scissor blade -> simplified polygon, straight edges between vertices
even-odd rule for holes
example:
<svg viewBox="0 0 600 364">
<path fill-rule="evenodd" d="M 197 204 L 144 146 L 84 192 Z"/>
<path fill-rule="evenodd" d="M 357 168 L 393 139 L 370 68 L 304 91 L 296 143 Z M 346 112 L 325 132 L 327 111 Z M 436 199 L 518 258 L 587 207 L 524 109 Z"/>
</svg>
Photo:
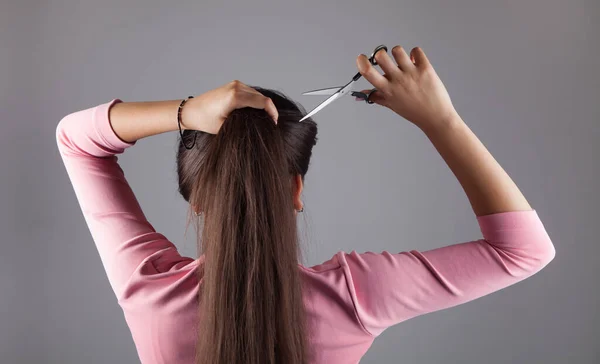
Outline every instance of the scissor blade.
<svg viewBox="0 0 600 364">
<path fill-rule="evenodd" d="M 309 91 L 302 93 L 302 95 L 332 95 L 343 87 L 344 86 L 338 86 L 336 87 L 328 88 Z"/>
<path fill-rule="evenodd" d="M 331 103 L 339 98 L 345 94 L 339 93 L 335 93 L 320 104 L 300 120 L 300 122 L 312 116 Z"/>
</svg>

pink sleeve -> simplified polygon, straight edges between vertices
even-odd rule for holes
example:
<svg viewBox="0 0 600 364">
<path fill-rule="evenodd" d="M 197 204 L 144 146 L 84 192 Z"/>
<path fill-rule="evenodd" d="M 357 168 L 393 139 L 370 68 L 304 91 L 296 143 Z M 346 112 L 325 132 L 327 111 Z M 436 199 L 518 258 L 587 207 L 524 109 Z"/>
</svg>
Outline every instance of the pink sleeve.
<svg viewBox="0 0 600 364">
<path fill-rule="evenodd" d="M 423 252 L 413 250 L 409 252 L 391 253 L 384 251 L 380 254 L 369 252 L 359 254 L 354 251 L 350 253 L 338 252 L 338 259 L 344 269 L 357 314 L 364 328 L 373 336 L 378 336 L 387 328 L 416 316 L 451 307 L 473 300 L 504 288 L 535 274 L 550 262 L 555 256 L 555 249 L 535 210 L 500 213 L 477 217 L 483 239 L 443 247 Z"/>
<path fill-rule="evenodd" d="M 132 274 L 148 259 L 153 259 L 153 266 L 157 272 L 167 271 L 178 263 L 185 264 L 194 260 L 180 255 L 175 246 L 164 236 L 156 231 L 146 218 L 118 163 L 117 154 L 123 153 L 125 149 L 136 144 L 122 141 L 114 132 L 109 121 L 109 110 L 111 106 L 122 101 L 114 98 L 112 101 L 67 115 L 57 124 L 56 137 L 58 148 L 84 217 L 98 251 L 111 286 L 117 298 L 122 299 Z"/>
</svg>

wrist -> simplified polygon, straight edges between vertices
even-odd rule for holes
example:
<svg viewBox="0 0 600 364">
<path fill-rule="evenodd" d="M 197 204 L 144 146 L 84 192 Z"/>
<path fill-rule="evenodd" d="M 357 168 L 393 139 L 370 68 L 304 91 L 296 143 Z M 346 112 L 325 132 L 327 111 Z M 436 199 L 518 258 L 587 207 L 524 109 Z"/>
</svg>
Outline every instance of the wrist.
<svg viewBox="0 0 600 364">
<path fill-rule="evenodd" d="M 192 120 L 192 116 L 190 115 L 192 107 L 191 103 L 193 102 L 194 98 L 191 98 L 186 100 L 181 109 L 180 122 L 181 129 L 182 131 L 191 129 L 190 120 Z M 176 108 L 178 108 L 182 101 L 182 99 L 178 100 Z"/>
<path fill-rule="evenodd" d="M 440 131 L 452 129 L 465 123 L 460 116 L 456 111 L 453 111 L 442 117 L 438 118 L 429 121 L 416 124 L 425 134 L 436 133 Z"/>
</svg>

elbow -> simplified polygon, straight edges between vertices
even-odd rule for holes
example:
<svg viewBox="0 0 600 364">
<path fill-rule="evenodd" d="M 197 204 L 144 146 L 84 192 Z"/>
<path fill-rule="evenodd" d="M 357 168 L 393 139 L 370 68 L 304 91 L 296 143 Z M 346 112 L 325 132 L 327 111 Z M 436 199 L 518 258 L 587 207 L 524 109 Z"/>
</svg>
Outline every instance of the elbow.
<svg viewBox="0 0 600 364">
<path fill-rule="evenodd" d="M 60 147 L 63 132 L 62 127 L 63 127 L 62 123 L 64 119 L 64 118 L 60 120 L 56 126 L 55 131 L 55 139 L 58 146 Z"/>
<path fill-rule="evenodd" d="M 527 259 L 530 263 L 526 265 L 530 266 L 527 270 L 531 273 L 535 273 L 541 270 L 545 267 L 554 259 L 556 255 L 556 251 L 554 246 L 550 239 L 545 239 L 536 244 L 536 249 L 528 254 Z"/>
<path fill-rule="evenodd" d="M 547 265 L 555 258 L 556 254 L 556 250 L 551 240 L 548 239 L 544 245 L 543 246 L 538 255 L 538 259 L 539 259 L 541 265 L 540 269 L 546 266 Z"/>
<path fill-rule="evenodd" d="M 60 136 L 62 131 L 61 130 L 62 126 L 60 122 L 59 122 L 56 127 L 55 132 L 55 137 L 57 144 L 58 144 L 60 140 Z"/>
<path fill-rule="evenodd" d="M 56 127 L 55 132 L 55 141 L 59 151 L 63 154 L 69 145 L 69 139 L 66 132 L 64 127 L 66 116 L 59 121 L 59 122 Z"/>
<path fill-rule="evenodd" d="M 526 247 L 507 249 L 499 249 L 495 246 L 496 251 L 499 255 L 501 260 L 507 271 L 511 276 L 522 279 L 531 276 L 544 268 L 553 260 L 556 254 L 555 248 L 550 239 L 543 239 L 539 240 L 529 240 L 529 244 L 525 243 Z"/>
<path fill-rule="evenodd" d="M 526 277 L 542 269 L 552 261 L 556 255 L 556 249 L 547 231 L 534 210 L 530 211 L 516 212 L 509 215 L 504 215 L 505 219 L 491 220 L 481 219 L 490 224 L 482 229 L 486 241 L 493 246 L 498 253 L 509 274 L 515 277 Z M 491 226 L 491 222 L 499 224 L 496 226 Z"/>
<path fill-rule="evenodd" d="M 61 145 L 64 144 L 63 141 L 63 136 L 62 125 L 60 121 L 56 127 L 55 134 L 55 141 L 58 148 L 58 150 L 62 152 L 62 148 Z"/>
</svg>

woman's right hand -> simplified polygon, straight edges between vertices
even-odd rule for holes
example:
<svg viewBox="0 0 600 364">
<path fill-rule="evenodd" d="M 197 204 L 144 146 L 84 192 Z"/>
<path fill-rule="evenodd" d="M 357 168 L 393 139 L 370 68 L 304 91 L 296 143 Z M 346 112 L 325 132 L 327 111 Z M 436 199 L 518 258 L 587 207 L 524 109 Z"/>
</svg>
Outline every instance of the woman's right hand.
<svg viewBox="0 0 600 364">
<path fill-rule="evenodd" d="M 187 101 L 182 110 L 182 120 L 181 124 L 184 129 L 189 129 L 202 131 L 211 134 L 217 134 L 225 120 L 233 110 L 248 107 L 265 110 L 277 125 L 278 113 L 275 105 L 272 100 L 253 88 L 245 84 L 238 80 L 234 80 L 215 89 L 206 92 L 198 96 Z"/>
<path fill-rule="evenodd" d="M 364 54 L 358 55 L 357 64 L 360 74 L 378 90 L 371 95 L 370 100 L 377 104 L 387 107 L 393 111 L 411 122 L 421 129 L 426 129 L 449 122 L 457 113 L 446 89 L 422 49 L 418 47 L 411 49 L 410 58 L 401 46 L 396 45 L 391 52 L 396 62 L 385 52 L 377 52 L 375 58 L 378 64 L 384 72 L 383 76 L 377 71 Z M 362 92 L 368 93 L 369 89 Z"/>
</svg>

